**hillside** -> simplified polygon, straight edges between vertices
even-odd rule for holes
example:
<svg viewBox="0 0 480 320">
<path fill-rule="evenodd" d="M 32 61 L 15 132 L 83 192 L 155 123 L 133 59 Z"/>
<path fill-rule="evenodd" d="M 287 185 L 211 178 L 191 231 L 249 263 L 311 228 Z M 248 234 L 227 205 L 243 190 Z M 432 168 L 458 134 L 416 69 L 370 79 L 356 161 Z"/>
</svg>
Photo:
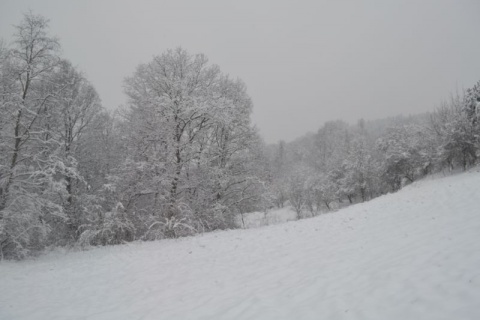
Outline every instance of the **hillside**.
<svg viewBox="0 0 480 320">
<path fill-rule="evenodd" d="M 88 251 L 64 253 L 54 252 L 33 260 L 0 263 L 0 319 L 250 319 L 480 319 L 480 171 L 477 167 L 474 171 L 453 176 L 424 180 L 413 184 L 396 193 L 315 218 L 260 228 L 211 233 L 195 237 L 92 249 Z"/>
</svg>

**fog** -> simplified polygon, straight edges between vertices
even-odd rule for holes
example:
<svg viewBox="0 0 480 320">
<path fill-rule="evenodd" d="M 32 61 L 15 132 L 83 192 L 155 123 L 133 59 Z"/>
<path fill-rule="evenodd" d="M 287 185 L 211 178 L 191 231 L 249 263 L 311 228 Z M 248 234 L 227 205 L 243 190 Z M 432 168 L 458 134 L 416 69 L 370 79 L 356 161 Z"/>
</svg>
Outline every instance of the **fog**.
<svg viewBox="0 0 480 320">
<path fill-rule="evenodd" d="M 50 19 L 50 32 L 60 38 L 64 55 L 83 71 L 97 89 L 105 107 L 112 110 L 127 101 L 122 91 L 123 79 L 133 73 L 138 64 L 150 61 L 153 56 L 180 45 L 192 53 L 204 53 L 227 74 L 243 79 L 254 102 L 253 120 L 266 141 L 291 140 L 309 131 L 316 131 L 326 120 L 341 119 L 354 123 L 360 118 L 373 119 L 400 114 L 412 114 L 431 110 L 454 91 L 469 87 L 477 81 L 480 73 L 480 43 L 478 39 L 480 2 L 475 1 L 194 1 L 2 1 L 0 5 L 0 37 L 8 43 L 14 31 L 13 25 L 20 21 L 24 12 L 31 10 Z"/>
</svg>

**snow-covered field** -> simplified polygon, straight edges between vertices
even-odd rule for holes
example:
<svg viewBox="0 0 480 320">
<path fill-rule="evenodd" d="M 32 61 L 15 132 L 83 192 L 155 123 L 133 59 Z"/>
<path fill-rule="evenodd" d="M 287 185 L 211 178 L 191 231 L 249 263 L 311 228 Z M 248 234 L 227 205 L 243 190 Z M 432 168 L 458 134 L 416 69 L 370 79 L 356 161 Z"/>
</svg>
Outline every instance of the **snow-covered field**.
<svg viewBox="0 0 480 320">
<path fill-rule="evenodd" d="M 0 319 L 222 319 L 480 319 L 480 172 L 473 172 L 415 183 L 399 192 L 315 218 L 260 228 L 213 233 L 189 238 L 93 249 L 86 252 L 52 253 L 30 261 L 0 263 Z"/>
</svg>

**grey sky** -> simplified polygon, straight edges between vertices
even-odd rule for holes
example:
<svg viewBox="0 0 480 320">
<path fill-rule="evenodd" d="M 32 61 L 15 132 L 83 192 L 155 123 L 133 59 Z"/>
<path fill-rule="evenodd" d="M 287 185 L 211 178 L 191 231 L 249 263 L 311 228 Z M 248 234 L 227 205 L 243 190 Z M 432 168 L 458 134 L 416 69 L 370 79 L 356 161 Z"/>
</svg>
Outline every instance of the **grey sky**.
<svg viewBox="0 0 480 320">
<path fill-rule="evenodd" d="M 275 142 L 280 139 L 291 140 L 309 131 L 316 131 L 325 121 L 339 119 L 353 122 L 360 118 L 373 119 L 400 114 L 416 113 L 431 110 L 456 89 L 468 88 L 480 79 L 480 42 L 478 36 L 480 29 L 480 0 L 422 1 L 224 1 L 130 1 L 0 0 L 0 37 L 10 42 L 13 29 L 12 24 L 19 24 L 23 13 L 30 9 L 49 18 L 52 33 L 60 38 L 63 49 L 63 55 L 84 71 L 101 96 L 104 106 L 111 109 L 126 102 L 122 89 L 123 78 L 132 74 L 137 65 L 170 48 L 181 46 L 193 53 L 204 53 L 226 73 L 244 80 L 254 103 L 254 122 L 267 142 Z"/>
</svg>

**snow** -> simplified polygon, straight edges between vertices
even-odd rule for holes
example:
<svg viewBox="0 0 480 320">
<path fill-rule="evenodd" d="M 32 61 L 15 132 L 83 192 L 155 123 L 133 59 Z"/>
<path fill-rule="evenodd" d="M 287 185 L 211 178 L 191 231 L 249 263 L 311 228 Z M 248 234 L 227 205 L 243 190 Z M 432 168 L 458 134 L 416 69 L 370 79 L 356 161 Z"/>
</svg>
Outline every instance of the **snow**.
<svg viewBox="0 0 480 320">
<path fill-rule="evenodd" d="M 241 228 L 243 227 L 248 229 L 251 228 L 264 227 L 262 226 L 284 223 L 289 221 L 293 221 L 297 220 L 297 213 L 290 208 L 285 207 L 283 208 L 274 210 L 270 210 L 266 212 L 251 212 L 243 214 L 243 223 L 240 215 L 236 216 L 236 225 Z"/>
<path fill-rule="evenodd" d="M 258 228 L 211 233 L 196 237 L 91 249 L 86 251 L 64 253 L 57 251 L 33 260 L 0 263 L 0 319 L 291 319 L 480 319 L 480 172 L 476 171 L 443 178 L 424 180 L 411 185 L 398 192 L 315 218 Z"/>
</svg>

